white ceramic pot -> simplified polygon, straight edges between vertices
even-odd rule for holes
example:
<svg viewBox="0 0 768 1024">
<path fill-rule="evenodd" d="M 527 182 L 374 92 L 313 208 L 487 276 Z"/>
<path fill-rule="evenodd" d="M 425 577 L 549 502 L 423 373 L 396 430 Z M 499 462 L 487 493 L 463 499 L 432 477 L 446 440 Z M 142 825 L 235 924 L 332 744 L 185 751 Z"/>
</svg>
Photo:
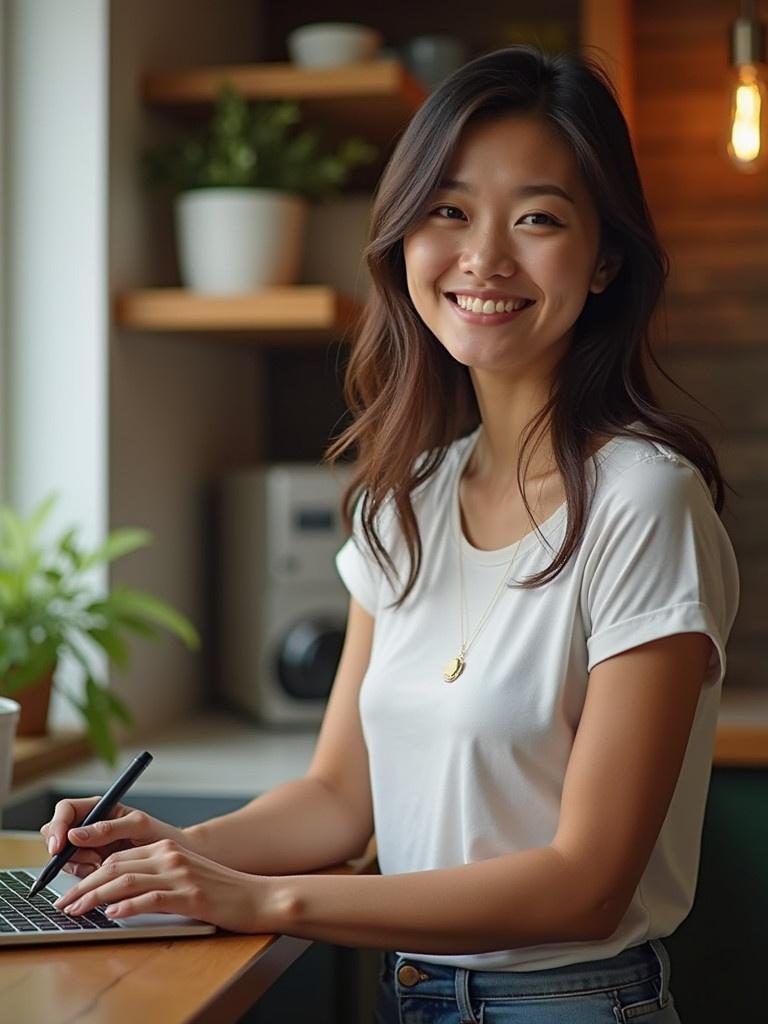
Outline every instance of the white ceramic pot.
<svg viewBox="0 0 768 1024">
<path fill-rule="evenodd" d="M 252 291 L 265 286 L 294 284 L 298 276 L 308 202 L 301 196 L 276 190 L 248 188 L 207 188 L 187 191 L 177 195 L 175 208 L 178 252 L 181 277 L 184 286 L 194 291 L 217 294 L 231 294 Z"/>
<path fill-rule="evenodd" d="M 371 60 L 383 41 L 381 33 L 367 26 L 354 23 L 334 22 L 319 22 L 300 26 L 289 33 L 286 39 L 287 48 L 292 62 L 298 66 L 311 67 L 332 67 Z"/>
<path fill-rule="evenodd" d="M 19 703 L 7 698 L 0 698 L 0 823 L 2 814 L 2 809 L 6 802 L 11 788 L 14 754 L 14 742 L 21 709 Z"/>
</svg>

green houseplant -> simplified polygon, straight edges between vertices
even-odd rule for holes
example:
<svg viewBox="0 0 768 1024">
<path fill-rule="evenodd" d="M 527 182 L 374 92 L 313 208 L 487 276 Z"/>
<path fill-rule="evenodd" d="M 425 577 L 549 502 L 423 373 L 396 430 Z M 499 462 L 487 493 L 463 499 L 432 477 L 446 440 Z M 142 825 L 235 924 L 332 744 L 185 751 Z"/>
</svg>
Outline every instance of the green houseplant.
<svg viewBox="0 0 768 1024">
<path fill-rule="evenodd" d="M 373 161 L 379 150 L 358 136 L 344 140 L 333 152 L 323 151 L 319 129 L 295 129 L 303 117 L 297 102 L 248 102 L 228 84 L 221 89 L 210 119 L 198 133 L 152 147 L 145 152 L 146 179 L 153 185 L 168 188 L 174 193 L 178 253 L 183 284 L 194 290 L 223 293 L 241 292 L 264 286 L 292 284 L 297 278 L 308 200 L 325 200 L 339 194 L 353 167 Z"/>
<path fill-rule="evenodd" d="M 99 679 L 93 665 L 94 653 L 103 652 L 117 667 L 126 667 L 130 661 L 126 637 L 130 632 L 154 639 L 163 629 L 179 637 L 191 650 L 199 647 L 199 636 L 190 622 L 164 602 L 144 592 L 118 585 L 103 595 L 87 577 L 93 569 L 151 543 L 151 534 L 144 529 L 126 528 L 113 531 L 96 550 L 85 551 L 78 542 L 76 528 L 69 529 L 52 542 L 43 542 L 40 535 L 58 496 L 50 495 L 24 520 L 9 505 L 0 505 L 0 694 L 17 699 L 51 675 L 61 655 L 67 652 L 84 667 L 85 685 L 82 699 L 63 689 L 64 695 L 83 717 L 91 747 L 113 767 L 118 750 L 111 726 L 117 721 L 130 726 L 134 720 L 126 704 Z"/>
</svg>

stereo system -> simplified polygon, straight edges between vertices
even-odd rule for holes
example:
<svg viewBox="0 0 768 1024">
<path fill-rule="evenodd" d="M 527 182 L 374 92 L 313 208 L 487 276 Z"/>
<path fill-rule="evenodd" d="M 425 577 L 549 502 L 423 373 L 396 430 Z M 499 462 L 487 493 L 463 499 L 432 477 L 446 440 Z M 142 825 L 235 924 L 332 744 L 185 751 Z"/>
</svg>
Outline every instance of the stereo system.
<svg viewBox="0 0 768 1024">
<path fill-rule="evenodd" d="M 217 516 L 218 529 L 217 606 L 218 690 L 226 703 L 267 724 L 316 724 L 321 720 L 341 655 L 349 596 L 337 573 L 333 557 L 347 538 L 341 526 L 339 507 L 342 489 L 352 472 L 348 466 L 338 465 L 331 469 L 322 465 L 285 463 L 244 470 L 226 476 L 219 484 Z"/>
</svg>

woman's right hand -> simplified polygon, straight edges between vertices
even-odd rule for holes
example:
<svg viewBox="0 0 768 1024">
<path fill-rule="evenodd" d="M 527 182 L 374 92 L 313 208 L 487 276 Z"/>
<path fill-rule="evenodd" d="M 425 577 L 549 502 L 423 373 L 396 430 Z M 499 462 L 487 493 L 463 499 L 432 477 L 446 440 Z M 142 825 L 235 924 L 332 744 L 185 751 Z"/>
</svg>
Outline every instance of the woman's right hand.
<svg viewBox="0 0 768 1024">
<path fill-rule="evenodd" d="M 180 829 L 153 818 L 144 812 L 118 803 L 112 810 L 110 819 L 94 823 L 87 827 L 85 836 L 78 835 L 79 830 L 74 827 L 77 822 L 82 821 L 98 802 L 100 796 L 86 798 L 61 800 L 56 804 L 53 818 L 41 827 L 40 831 L 47 845 L 50 857 L 60 851 L 68 839 L 77 849 L 63 869 L 82 878 L 98 868 L 111 853 L 150 844 L 166 838 L 172 839 L 184 847 L 191 848 L 189 836 Z"/>
</svg>

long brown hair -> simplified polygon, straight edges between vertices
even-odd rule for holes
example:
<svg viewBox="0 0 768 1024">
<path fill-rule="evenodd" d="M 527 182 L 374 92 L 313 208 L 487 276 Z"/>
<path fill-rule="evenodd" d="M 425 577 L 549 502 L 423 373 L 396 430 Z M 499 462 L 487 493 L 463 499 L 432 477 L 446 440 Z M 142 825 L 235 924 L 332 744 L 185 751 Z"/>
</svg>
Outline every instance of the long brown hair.
<svg viewBox="0 0 768 1024">
<path fill-rule="evenodd" d="M 479 425 L 480 415 L 469 371 L 437 343 L 417 313 L 408 292 L 403 249 L 403 237 L 422 221 L 431 197 L 468 121 L 520 112 L 542 119 L 570 147 L 600 219 L 602 249 L 618 251 L 624 257 L 618 274 L 601 294 L 590 293 L 574 326 L 570 348 L 561 361 L 549 401 L 526 428 L 517 469 L 518 484 L 532 524 L 538 526 L 525 497 L 523 457 L 530 444 L 549 430 L 556 464 L 564 482 L 568 514 L 567 536 L 550 565 L 518 585 L 532 588 L 551 581 L 562 570 L 581 542 L 589 509 L 586 463 L 592 440 L 601 435 L 635 436 L 668 445 L 696 465 L 711 489 L 718 514 L 724 503 L 724 484 L 713 449 L 703 435 L 677 415 L 662 411 L 652 393 L 644 363 L 646 357 L 680 390 L 657 362 L 650 347 L 651 319 L 663 295 L 670 262 L 659 241 L 645 199 L 626 123 L 610 80 L 596 60 L 569 55 L 548 56 L 533 47 L 520 45 L 494 51 L 465 64 L 431 93 L 401 136 L 382 176 L 373 202 L 368 243 L 363 253 L 373 282 L 346 368 L 344 391 L 353 422 L 330 444 L 323 459 L 331 464 L 350 448 L 357 454 L 352 477 L 342 496 L 342 518 L 350 530 L 359 497 L 362 535 L 384 573 L 398 573 L 377 529 L 377 516 L 390 499 L 411 560 L 409 577 L 394 607 L 399 607 L 413 588 L 421 566 L 422 544 L 410 495 L 440 467 L 450 444 Z M 639 420 L 645 429 L 635 430 L 628 425 Z"/>
</svg>

